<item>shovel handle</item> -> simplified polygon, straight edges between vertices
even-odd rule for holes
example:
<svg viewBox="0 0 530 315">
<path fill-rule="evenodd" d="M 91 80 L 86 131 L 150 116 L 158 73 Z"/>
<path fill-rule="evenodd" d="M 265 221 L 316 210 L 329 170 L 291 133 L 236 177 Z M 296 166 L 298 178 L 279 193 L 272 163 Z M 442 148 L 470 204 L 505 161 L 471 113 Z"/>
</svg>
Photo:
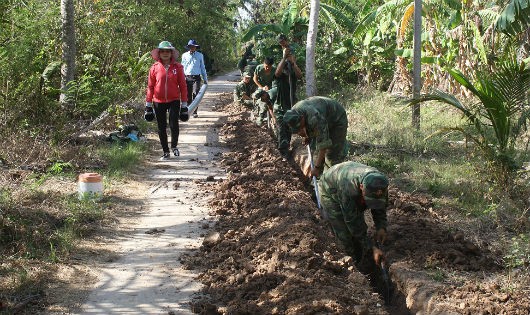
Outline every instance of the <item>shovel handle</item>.
<svg viewBox="0 0 530 315">
<path fill-rule="evenodd" d="M 312 180 L 314 187 L 315 192 L 317 201 L 317 205 L 319 209 L 322 209 L 320 201 L 320 197 L 318 189 L 318 185 L 316 176 L 312 176 Z M 314 168 L 314 164 L 310 146 L 308 143 L 307 147 L 308 155 L 310 163 L 311 170 L 312 172 Z"/>
</svg>

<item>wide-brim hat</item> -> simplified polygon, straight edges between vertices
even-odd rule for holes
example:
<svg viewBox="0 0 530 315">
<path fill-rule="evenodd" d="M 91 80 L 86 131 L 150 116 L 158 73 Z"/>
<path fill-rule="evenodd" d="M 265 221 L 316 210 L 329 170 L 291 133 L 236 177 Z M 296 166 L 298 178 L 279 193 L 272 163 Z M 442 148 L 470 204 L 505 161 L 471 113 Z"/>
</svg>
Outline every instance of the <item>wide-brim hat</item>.
<svg viewBox="0 0 530 315">
<path fill-rule="evenodd" d="M 362 182 L 364 189 L 364 197 L 366 204 L 367 208 L 372 209 L 385 209 L 387 205 L 388 187 L 388 180 L 385 175 L 378 172 L 373 172 L 368 174 L 363 178 Z"/>
<path fill-rule="evenodd" d="M 197 49 L 201 47 L 200 46 L 197 42 L 196 40 L 192 39 L 190 39 L 185 47 L 188 49 L 192 46 L 197 47 Z"/>
<path fill-rule="evenodd" d="M 158 61 L 161 59 L 160 58 L 159 54 L 161 49 L 166 50 L 172 50 L 172 59 L 176 61 L 179 55 L 179 51 L 168 41 L 163 41 L 159 43 L 158 47 L 154 49 L 151 51 L 151 55 L 154 60 Z"/>
</svg>

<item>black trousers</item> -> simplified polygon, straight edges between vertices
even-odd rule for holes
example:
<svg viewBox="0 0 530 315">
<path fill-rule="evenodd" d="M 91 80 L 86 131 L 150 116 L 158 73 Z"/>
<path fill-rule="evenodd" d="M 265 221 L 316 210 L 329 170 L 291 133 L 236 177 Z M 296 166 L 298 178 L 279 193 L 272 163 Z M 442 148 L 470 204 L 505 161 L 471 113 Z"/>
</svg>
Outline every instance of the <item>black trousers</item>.
<svg viewBox="0 0 530 315">
<path fill-rule="evenodd" d="M 188 105 L 190 105 L 193 100 L 194 100 L 200 89 L 202 80 L 200 75 L 186 75 L 186 80 L 188 95 Z M 197 108 L 199 107 L 196 107 L 193 113 L 189 113 L 193 114 L 197 113 Z"/>
<path fill-rule="evenodd" d="M 163 152 L 170 152 L 168 144 L 168 138 L 166 129 L 168 124 L 167 119 L 167 114 L 169 111 L 169 124 L 171 136 L 171 148 L 176 148 L 178 143 L 179 131 L 179 124 L 180 102 L 179 100 L 177 100 L 167 103 L 154 103 L 154 108 L 157 121 L 158 129 L 158 133 Z"/>
</svg>

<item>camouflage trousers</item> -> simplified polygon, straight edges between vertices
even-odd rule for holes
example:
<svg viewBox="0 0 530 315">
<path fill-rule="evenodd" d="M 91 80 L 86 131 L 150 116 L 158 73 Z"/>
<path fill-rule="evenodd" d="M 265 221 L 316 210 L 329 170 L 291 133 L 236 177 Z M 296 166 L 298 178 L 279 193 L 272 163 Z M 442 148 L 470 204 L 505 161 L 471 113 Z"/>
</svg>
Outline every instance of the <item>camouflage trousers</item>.
<svg viewBox="0 0 530 315">
<path fill-rule="evenodd" d="M 319 185 L 320 199 L 322 207 L 327 216 L 334 233 L 344 247 L 347 254 L 354 258 L 357 263 L 360 262 L 365 252 L 371 249 L 370 241 L 368 240 L 367 231 L 367 226 L 364 217 L 364 212 L 357 209 L 344 209 L 331 193 Z"/>
<path fill-rule="evenodd" d="M 325 158 L 324 171 L 325 171 L 334 165 L 344 162 L 349 150 L 349 146 L 346 140 L 347 127 L 347 123 L 344 125 L 335 126 L 330 132 L 329 135 L 332 140 L 332 145 L 326 154 Z M 311 151 L 313 154 L 313 158 L 317 157 L 319 152 L 315 149 L 316 147 L 315 139 L 312 139 L 310 146 L 311 146 Z"/>
<path fill-rule="evenodd" d="M 292 136 L 290 129 L 286 123 L 284 123 L 283 118 L 284 115 L 287 110 L 282 108 L 281 105 L 275 104 L 273 110 L 277 125 L 276 136 L 277 134 L 278 148 L 281 153 L 287 153 L 289 149 Z"/>
<path fill-rule="evenodd" d="M 267 118 L 267 111 L 268 111 L 267 107 L 267 103 L 257 99 L 255 108 L 254 108 L 256 120 L 256 124 L 259 126 L 263 125 L 266 122 Z"/>
</svg>

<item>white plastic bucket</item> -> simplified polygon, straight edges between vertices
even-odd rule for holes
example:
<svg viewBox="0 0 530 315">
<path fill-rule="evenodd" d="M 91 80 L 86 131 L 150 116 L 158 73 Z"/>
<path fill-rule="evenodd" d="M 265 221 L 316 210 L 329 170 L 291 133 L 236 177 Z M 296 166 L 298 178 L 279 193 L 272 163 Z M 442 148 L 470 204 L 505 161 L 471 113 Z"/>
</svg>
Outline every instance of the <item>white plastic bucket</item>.
<svg viewBox="0 0 530 315">
<path fill-rule="evenodd" d="M 79 175 L 78 186 L 79 199 L 82 200 L 96 200 L 96 201 L 101 199 L 103 195 L 103 178 L 101 174 L 95 173 L 84 173 Z"/>
</svg>

